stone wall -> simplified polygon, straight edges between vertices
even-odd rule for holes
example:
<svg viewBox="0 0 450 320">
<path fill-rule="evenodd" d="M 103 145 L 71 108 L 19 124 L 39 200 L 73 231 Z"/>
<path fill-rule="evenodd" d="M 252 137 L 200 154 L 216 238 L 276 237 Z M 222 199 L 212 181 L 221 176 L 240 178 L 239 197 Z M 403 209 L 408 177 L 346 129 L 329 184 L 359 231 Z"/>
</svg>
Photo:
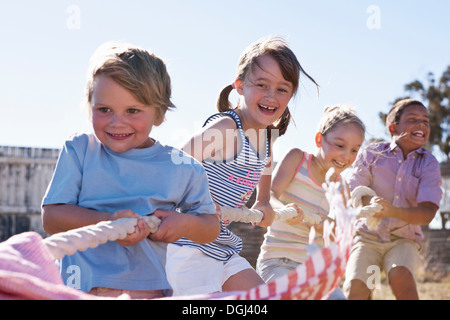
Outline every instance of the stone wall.
<svg viewBox="0 0 450 320">
<path fill-rule="evenodd" d="M 34 231 L 44 234 L 41 221 L 41 202 L 53 173 L 59 153 L 59 149 L 51 149 L 20 147 L 0 146 L 0 241 L 3 241 L 15 234 L 27 231 Z"/>
</svg>

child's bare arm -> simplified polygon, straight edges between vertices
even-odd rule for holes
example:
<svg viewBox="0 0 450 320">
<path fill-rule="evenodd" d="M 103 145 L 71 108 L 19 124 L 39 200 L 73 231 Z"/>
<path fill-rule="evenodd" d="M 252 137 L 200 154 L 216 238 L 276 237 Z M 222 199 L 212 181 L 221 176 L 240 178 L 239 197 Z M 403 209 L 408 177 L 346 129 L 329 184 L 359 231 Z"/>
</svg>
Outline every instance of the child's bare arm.
<svg viewBox="0 0 450 320">
<path fill-rule="evenodd" d="M 302 150 L 296 149 L 291 149 L 286 155 L 280 162 L 277 166 L 274 173 L 271 187 L 272 195 L 278 198 L 287 187 L 294 177 L 297 169 L 304 155 Z"/>
<path fill-rule="evenodd" d="M 193 157 L 198 161 L 202 161 L 206 159 L 223 160 L 230 158 L 237 152 L 237 148 L 236 137 L 232 134 L 237 127 L 233 119 L 225 116 L 214 121 L 202 128 L 202 131 L 195 135 L 183 145 L 182 150 Z"/>
<path fill-rule="evenodd" d="M 286 206 L 278 199 L 283 192 L 288 186 L 294 177 L 297 169 L 304 155 L 300 149 L 291 149 L 286 155 L 280 162 L 277 166 L 272 180 L 271 189 L 271 203 L 272 207 L 276 209 Z M 301 208 L 296 207 L 299 214 L 297 217 L 287 220 L 286 223 L 293 225 L 297 224 L 303 221 L 303 213 Z"/>
<path fill-rule="evenodd" d="M 220 222 L 218 216 L 214 214 L 200 214 L 196 215 L 177 212 L 169 210 L 156 210 L 153 214 L 162 220 L 157 232 L 149 236 L 150 240 L 170 243 L 176 241 L 183 237 L 187 238 L 197 243 L 202 244 L 214 241 L 218 236 L 220 232 Z"/>
<path fill-rule="evenodd" d="M 256 200 L 254 205 L 253 205 L 252 209 L 260 210 L 264 213 L 263 218 L 257 225 L 262 227 L 266 227 L 270 226 L 273 222 L 275 217 L 275 214 L 272 207 L 270 203 L 270 193 L 271 179 L 271 175 L 263 175 L 260 179 L 256 190 L 257 194 Z"/>
<path fill-rule="evenodd" d="M 423 202 L 418 204 L 417 207 L 403 208 L 394 206 L 389 202 L 379 197 L 374 197 L 372 200 L 373 203 L 378 203 L 383 206 L 383 210 L 375 214 L 374 217 L 379 218 L 390 217 L 394 217 L 414 225 L 427 225 L 431 222 L 435 215 L 438 209 L 438 206 L 431 202 Z"/>
<path fill-rule="evenodd" d="M 103 221 L 113 220 L 113 213 L 94 211 L 96 210 L 87 209 L 76 205 L 68 204 L 52 204 L 43 206 L 42 211 L 42 220 L 44 229 L 48 234 L 53 234 L 70 230 L 94 224 Z"/>
</svg>

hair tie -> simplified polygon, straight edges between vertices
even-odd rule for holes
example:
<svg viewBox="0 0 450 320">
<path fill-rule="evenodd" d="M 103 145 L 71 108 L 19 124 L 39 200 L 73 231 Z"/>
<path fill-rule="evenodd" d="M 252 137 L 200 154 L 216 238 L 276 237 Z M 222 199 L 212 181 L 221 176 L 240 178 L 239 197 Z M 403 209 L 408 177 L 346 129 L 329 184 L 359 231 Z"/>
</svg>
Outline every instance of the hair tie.
<svg viewBox="0 0 450 320">
<path fill-rule="evenodd" d="M 233 89 L 236 89 L 235 84 L 235 83 L 234 81 L 231 85 Z"/>
</svg>

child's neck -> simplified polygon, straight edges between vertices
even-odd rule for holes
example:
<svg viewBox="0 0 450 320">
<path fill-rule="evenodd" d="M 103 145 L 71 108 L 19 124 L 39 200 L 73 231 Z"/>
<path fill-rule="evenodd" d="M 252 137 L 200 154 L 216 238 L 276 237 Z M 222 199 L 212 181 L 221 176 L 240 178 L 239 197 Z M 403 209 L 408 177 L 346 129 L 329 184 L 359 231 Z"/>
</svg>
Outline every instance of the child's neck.
<svg viewBox="0 0 450 320">
<path fill-rule="evenodd" d="M 313 155 L 311 159 L 311 161 L 310 168 L 312 176 L 316 179 L 315 180 L 321 184 L 325 182 L 326 175 L 329 169 L 324 163 L 321 159 L 321 158 L 316 155 Z M 340 175 L 341 174 L 334 173 L 330 178 L 330 182 L 335 182 L 339 179 Z"/>
<path fill-rule="evenodd" d="M 240 110 L 238 109 L 233 110 L 239 115 L 244 132 L 246 132 L 249 130 L 253 130 L 257 132 L 259 132 L 260 130 L 264 130 L 267 128 L 262 125 L 257 123 L 251 119 L 247 118 L 246 114 Z"/>
<path fill-rule="evenodd" d="M 412 147 L 412 148 L 404 145 L 400 139 L 394 139 L 395 143 L 402 153 L 403 157 L 403 159 L 406 159 L 408 155 L 409 154 L 421 148 L 422 146 L 416 147 L 418 146 Z"/>
<path fill-rule="evenodd" d="M 247 138 L 250 143 L 260 155 L 266 153 L 261 151 L 265 150 L 266 144 L 265 146 L 266 140 L 266 127 L 258 127 L 254 125 L 246 119 L 245 115 L 239 110 L 235 110 L 240 117 L 243 130 Z"/>
<path fill-rule="evenodd" d="M 135 149 L 140 149 L 149 148 L 153 146 L 156 142 L 153 138 L 149 137 L 148 138 L 141 146 L 140 146 Z"/>
</svg>

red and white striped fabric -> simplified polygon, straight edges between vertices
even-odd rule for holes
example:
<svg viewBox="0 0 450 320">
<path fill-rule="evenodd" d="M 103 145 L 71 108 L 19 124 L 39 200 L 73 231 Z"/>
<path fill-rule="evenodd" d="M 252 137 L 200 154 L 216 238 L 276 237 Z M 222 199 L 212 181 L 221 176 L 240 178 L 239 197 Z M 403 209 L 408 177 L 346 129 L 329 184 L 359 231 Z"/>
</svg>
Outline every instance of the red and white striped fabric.
<svg viewBox="0 0 450 320">
<path fill-rule="evenodd" d="M 330 183 L 326 193 L 327 199 L 330 205 L 330 214 L 335 218 L 336 224 L 335 232 L 332 236 L 337 241 L 330 243 L 329 238 L 333 230 L 333 226 L 325 222 L 324 227 L 324 240 L 326 247 L 318 249 L 311 253 L 307 261 L 288 274 L 278 278 L 268 283 L 244 292 L 223 293 L 202 297 L 198 296 L 195 298 L 204 299 L 258 300 L 289 300 L 293 299 L 306 300 L 313 300 L 326 299 L 338 286 L 345 272 L 346 265 L 350 254 L 353 240 L 352 225 L 357 213 L 355 209 L 351 208 L 349 204 L 344 205 L 342 194 L 339 191 L 339 183 Z M 192 299 L 192 297 L 184 297 L 188 299 Z"/>
</svg>

